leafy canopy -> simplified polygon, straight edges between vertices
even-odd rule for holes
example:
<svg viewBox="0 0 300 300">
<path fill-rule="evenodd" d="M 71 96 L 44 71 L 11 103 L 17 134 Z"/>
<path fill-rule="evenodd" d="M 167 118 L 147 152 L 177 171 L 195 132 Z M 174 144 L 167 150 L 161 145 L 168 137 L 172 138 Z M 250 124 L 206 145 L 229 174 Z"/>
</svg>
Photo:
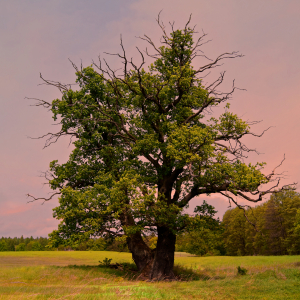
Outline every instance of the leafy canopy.
<svg viewBox="0 0 300 300">
<path fill-rule="evenodd" d="M 48 84 L 56 85 L 62 91 L 62 98 L 54 100 L 50 103 L 41 100 L 38 104 L 51 108 L 54 120 L 59 120 L 62 129 L 58 132 L 49 134 L 46 147 L 64 135 L 75 137 L 74 148 L 67 162 L 62 164 L 52 160 L 50 166 L 49 181 L 51 188 L 60 194 L 59 205 L 54 211 L 54 216 L 61 221 L 58 230 L 52 233 L 52 240 L 69 239 L 72 243 L 78 239 L 109 234 L 120 235 L 129 235 L 136 232 L 155 231 L 158 226 L 164 226 L 176 233 L 188 226 L 190 218 L 184 214 L 183 210 L 192 198 L 205 194 L 220 193 L 235 202 L 236 196 L 252 201 L 259 201 L 269 190 L 262 192 L 257 188 L 269 182 L 274 173 L 267 176 L 262 173 L 263 163 L 247 164 L 243 162 L 245 152 L 251 151 L 241 141 L 242 137 L 251 133 L 249 124 L 230 111 L 228 101 L 235 89 L 223 94 L 218 89 L 224 78 L 224 72 L 211 84 L 204 86 L 201 76 L 218 65 L 221 60 L 242 56 L 236 52 L 222 54 L 199 68 L 193 68 L 192 61 L 198 57 L 205 57 L 200 50 L 205 34 L 194 41 L 195 29 L 190 27 L 188 22 L 183 30 L 174 30 L 173 25 L 170 35 L 166 31 L 164 25 L 158 20 L 163 33 L 161 46 L 157 47 L 148 36 L 140 37 L 152 46 L 153 53 L 145 52 L 153 62 L 146 69 L 145 54 L 138 49 L 142 60 L 141 65 L 136 65 L 133 60 L 128 60 L 121 40 L 122 54 L 117 54 L 124 64 L 122 75 L 118 75 L 107 63 L 79 69 L 75 65 L 78 89 L 43 79 Z M 210 117 L 208 112 L 221 104 L 225 111 L 218 117 Z"/>
</svg>

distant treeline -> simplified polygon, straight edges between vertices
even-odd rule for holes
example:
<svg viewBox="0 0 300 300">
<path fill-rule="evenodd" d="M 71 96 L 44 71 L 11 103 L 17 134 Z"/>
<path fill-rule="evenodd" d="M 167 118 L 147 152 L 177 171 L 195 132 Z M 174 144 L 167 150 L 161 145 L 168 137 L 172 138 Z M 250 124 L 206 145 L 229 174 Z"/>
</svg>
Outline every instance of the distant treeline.
<svg viewBox="0 0 300 300">
<path fill-rule="evenodd" d="M 248 208 L 244 210 L 237 207 L 226 211 L 221 222 L 213 217 L 216 212 L 213 207 L 204 202 L 202 206 L 198 207 L 198 212 L 195 216 L 190 218 L 190 225 L 186 231 L 177 236 L 176 245 L 176 251 L 202 255 L 289 255 L 300 254 L 300 194 L 291 190 L 273 194 L 268 201 L 253 208 Z M 56 248 L 50 248 L 49 239 L 41 237 L 39 238 L 6 238 L 2 237 L 0 240 L 0 251 L 42 251 L 57 250 L 62 251 L 70 250 L 109 251 L 128 252 L 125 236 L 114 239 L 108 238 L 100 238 L 90 239 L 75 245 L 67 246 L 61 245 Z M 156 247 L 157 236 L 152 235 L 144 238 L 149 247 L 153 249 Z"/>
<path fill-rule="evenodd" d="M 76 250 L 81 251 L 109 251 L 128 252 L 128 250 L 125 238 L 108 239 L 102 238 L 96 238 L 87 240 L 76 245 L 68 246 L 64 245 L 60 245 L 56 248 L 52 248 L 48 238 L 41 237 L 37 238 L 30 237 L 24 238 L 22 235 L 19 239 L 18 237 L 10 238 L 2 237 L 0 240 L 0 251 L 64 251 Z M 150 236 L 146 238 L 146 240 L 150 247 L 154 248 L 156 244 L 156 237 Z"/>
<path fill-rule="evenodd" d="M 227 255 L 284 255 L 291 254 L 293 255 L 300 254 L 300 194 L 292 190 L 273 194 L 268 201 L 254 208 L 245 210 L 246 216 L 253 225 L 246 220 L 243 210 L 237 208 L 229 210 L 224 214 L 222 223 L 224 228 L 223 238 Z"/>
<path fill-rule="evenodd" d="M 183 251 L 200 255 L 228 255 L 232 256 L 251 255 L 296 255 L 300 254 L 300 194 L 292 190 L 285 191 L 273 194 L 268 201 L 253 208 L 248 208 L 244 210 L 237 207 L 226 211 L 221 222 L 216 226 L 212 228 L 208 226 L 189 231 L 178 236 L 176 245 L 177 251 Z"/>
<path fill-rule="evenodd" d="M 29 237 L 31 238 L 25 238 L 22 236 L 19 238 L 15 237 L 13 238 L 7 237 L 9 238 L 2 237 L 0 240 L 0 251 L 42 251 L 47 249 L 45 248 L 48 243 L 48 239 L 46 238 L 41 237 L 37 238 Z"/>
</svg>

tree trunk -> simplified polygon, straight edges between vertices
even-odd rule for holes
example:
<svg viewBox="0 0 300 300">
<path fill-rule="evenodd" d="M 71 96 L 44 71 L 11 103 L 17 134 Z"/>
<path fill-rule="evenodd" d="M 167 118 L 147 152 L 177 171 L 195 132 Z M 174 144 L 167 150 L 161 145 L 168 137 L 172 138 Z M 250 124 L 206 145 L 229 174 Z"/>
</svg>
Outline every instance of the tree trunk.
<svg viewBox="0 0 300 300">
<path fill-rule="evenodd" d="M 132 257 L 139 271 L 143 271 L 147 265 L 148 266 L 153 260 L 153 252 L 145 243 L 142 237 L 140 232 L 138 232 L 128 237 L 127 238 L 127 243 L 129 250 L 132 254 Z"/>
<path fill-rule="evenodd" d="M 175 277 L 173 272 L 175 247 L 176 237 L 171 231 L 171 230 L 166 227 L 157 227 L 158 233 L 158 238 L 156 250 L 151 272 L 149 275 L 149 279 L 165 280 L 166 279 L 174 279 Z"/>
</svg>

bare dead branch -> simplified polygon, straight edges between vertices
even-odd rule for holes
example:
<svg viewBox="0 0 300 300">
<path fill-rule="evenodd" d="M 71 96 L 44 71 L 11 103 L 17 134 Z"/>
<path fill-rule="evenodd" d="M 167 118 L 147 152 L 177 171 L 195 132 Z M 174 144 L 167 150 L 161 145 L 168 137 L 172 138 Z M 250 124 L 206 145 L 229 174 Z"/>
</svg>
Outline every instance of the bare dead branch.
<svg viewBox="0 0 300 300">
<path fill-rule="evenodd" d="M 275 170 L 281 166 L 285 160 L 285 153 L 284 156 L 282 160 L 279 165 L 274 168 L 270 174 L 265 177 L 269 180 L 275 175 Z"/>
<path fill-rule="evenodd" d="M 189 18 L 185 26 L 185 33 L 188 29 L 188 25 L 190 24 L 192 16 L 192 14 L 190 14 Z"/>
<path fill-rule="evenodd" d="M 40 78 L 45 82 L 41 84 L 38 85 L 50 85 L 55 87 L 58 88 L 61 93 L 67 92 L 71 87 L 72 85 L 76 85 L 74 84 L 63 84 L 59 82 L 48 80 L 44 79 L 41 73 L 40 74 Z"/>
<path fill-rule="evenodd" d="M 228 194 L 224 193 L 221 192 L 221 194 L 229 199 L 229 201 L 232 201 L 238 208 L 243 210 L 244 216 L 246 219 L 248 223 L 252 225 L 256 232 L 258 232 L 262 234 L 262 236 L 264 236 L 262 232 L 261 231 L 257 229 L 256 224 L 252 223 L 249 219 L 246 213 L 245 208 L 246 207 L 251 209 L 252 211 L 252 208 L 248 205 L 244 205 L 244 206 L 237 203 L 233 198 L 234 197 L 229 196 Z"/>
<path fill-rule="evenodd" d="M 27 197 L 29 197 L 33 199 L 33 200 L 26 202 L 28 203 L 40 200 L 44 200 L 42 204 L 42 205 L 46 202 L 52 199 L 54 196 L 59 195 L 62 193 L 60 192 L 56 192 L 52 194 L 49 198 L 39 197 L 37 198 L 29 194 L 27 194 Z"/>
<path fill-rule="evenodd" d="M 38 102 L 35 104 L 29 105 L 32 106 L 42 106 L 46 108 L 51 108 L 52 106 L 52 104 L 44 100 L 36 98 L 32 98 L 26 97 L 24 98 L 28 100 L 34 100 Z"/>
<path fill-rule="evenodd" d="M 199 68 L 199 69 L 195 71 L 195 74 L 201 73 L 209 69 L 215 68 L 215 67 L 219 66 L 218 63 L 222 60 L 227 59 L 229 59 L 241 57 L 245 56 L 241 54 L 240 55 L 238 51 L 234 51 L 232 52 L 227 52 L 220 55 L 211 63 Z"/>
</svg>

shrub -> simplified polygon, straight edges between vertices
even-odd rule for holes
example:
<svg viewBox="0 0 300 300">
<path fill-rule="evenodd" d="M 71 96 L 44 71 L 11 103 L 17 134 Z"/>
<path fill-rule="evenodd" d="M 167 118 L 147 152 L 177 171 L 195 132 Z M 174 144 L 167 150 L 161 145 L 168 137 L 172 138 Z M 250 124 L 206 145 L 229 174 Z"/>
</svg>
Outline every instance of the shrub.
<svg viewBox="0 0 300 300">
<path fill-rule="evenodd" d="M 246 275 L 247 273 L 247 269 L 243 268 L 239 266 L 238 265 L 237 270 L 238 275 Z"/>
<path fill-rule="evenodd" d="M 99 261 L 99 266 L 109 267 L 111 264 L 112 258 L 106 258 L 102 261 Z"/>
</svg>

